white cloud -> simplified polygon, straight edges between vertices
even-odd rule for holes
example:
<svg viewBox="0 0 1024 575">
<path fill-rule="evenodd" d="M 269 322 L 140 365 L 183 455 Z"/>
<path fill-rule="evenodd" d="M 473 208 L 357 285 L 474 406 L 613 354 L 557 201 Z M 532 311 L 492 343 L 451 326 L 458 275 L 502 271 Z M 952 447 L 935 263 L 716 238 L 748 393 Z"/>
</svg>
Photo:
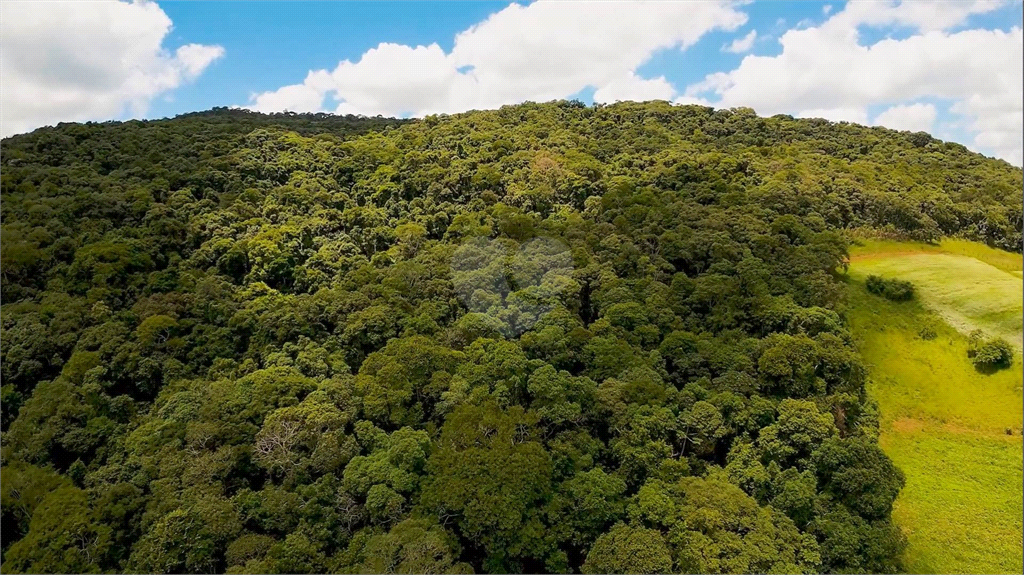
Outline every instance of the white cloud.
<svg viewBox="0 0 1024 575">
<path fill-rule="evenodd" d="M 622 77 L 612 81 L 596 91 L 593 96 L 594 101 L 600 103 L 610 103 L 618 101 L 631 101 L 671 100 L 675 93 L 675 88 L 662 76 L 652 79 L 644 79 L 636 76 L 632 71 Z"/>
<path fill-rule="evenodd" d="M 776 56 L 748 56 L 732 71 L 714 73 L 686 89 L 686 98 L 710 101 L 720 107 L 749 106 L 763 114 L 792 113 L 866 122 L 868 105 L 900 106 L 926 97 L 954 102 L 949 112 L 963 116 L 971 134 L 969 146 L 1021 164 L 1022 92 L 1024 61 L 1024 38 L 1018 26 L 1007 31 L 976 29 L 948 31 L 964 24 L 971 15 L 993 9 L 1000 4 L 989 2 L 907 2 L 900 4 L 885 2 L 851 2 L 823 24 L 805 29 L 791 29 L 780 37 L 782 52 Z M 860 26 L 906 26 L 915 32 L 902 40 L 884 39 L 869 45 L 860 44 Z M 903 120 L 920 123 L 927 119 L 925 109 L 903 107 L 884 117 L 891 122 L 902 113 Z"/>
<path fill-rule="evenodd" d="M 311 71 L 303 83 L 252 96 L 251 108 L 262 111 L 325 109 L 327 96 L 339 102 L 334 112 L 392 115 L 419 115 L 492 107 L 529 100 L 542 101 L 566 97 L 593 86 L 600 98 L 671 98 L 674 92 L 664 78 L 640 79 L 635 71 L 657 51 L 674 48 L 685 49 L 713 29 L 734 30 L 745 23 L 748 17 L 729 3 L 645 2 L 595 2 L 582 9 L 578 3 L 539 0 L 528 5 L 513 4 L 457 35 L 450 54 L 436 45 L 413 47 L 386 43 L 364 53 L 357 62 L 343 61 L 333 70 Z"/>
<path fill-rule="evenodd" d="M 1006 0 L 961 0 L 954 2 L 939 0 L 919 0 L 898 2 L 894 0 L 849 1 L 842 12 L 836 14 L 826 25 L 841 27 L 900 25 L 914 28 L 922 32 L 945 30 L 963 24 L 971 15 L 989 12 L 1006 4 Z"/>
<path fill-rule="evenodd" d="M 802 110 L 795 113 L 795 117 L 804 118 L 819 118 L 835 122 L 844 121 L 854 123 L 867 124 L 867 112 L 865 108 L 851 107 L 838 107 L 836 108 L 815 108 Z"/>
<path fill-rule="evenodd" d="M 752 48 L 757 35 L 756 30 L 751 30 L 748 34 L 740 38 L 734 39 L 732 43 L 722 47 L 722 51 L 739 54 L 748 52 Z"/>
<path fill-rule="evenodd" d="M 917 103 L 909 105 L 899 105 L 893 106 L 878 114 L 874 120 L 874 124 L 896 130 L 916 132 L 920 131 L 931 132 L 937 115 L 937 111 L 934 105 L 929 103 Z"/>
<path fill-rule="evenodd" d="M 825 4 L 822 8 L 822 14 L 827 15 L 832 11 L 832 7 L 833 8 L 831 4 Z"/>
<path fill-rule="evenodd" d="M 171 54 L 161 46 L 173 23 L 156 4 L 149 2 L 126 3 L 111 0 L 83 2 L 8 0 L 0 3 L 0 133 L 5 136 L 64 121 L 104 120 L 119 117 L 128 109 L 137 114 L 143 114 L 151 99 L 195 78 L 224 53 L 223 47 L 192 44 L 182 46 Z"/>
<path fill-rule="evenodd" d="M 970 130 L 974 132 L 973 147 L 977 149 L 994 150 L 997 155 L 1020 167 L 1024 161 L 1022 130 L 1024 123 L 1024 113 L 1022 104 L 1021 81 L 1018 75 L 1016 88 L 1007 87 L 1006 91 L 1001 94 L 975 94 L 951 106 L 951 112 L 962 115 L 969 120 Z M 1016 63 L 1019 75 L 1021 63 L 1019 57 Z M 1018 29 L 1017 42 L 1020 48 L 1021 36 Z"/>
<path fill-rule="evenodd" d="M 212 46 L 196 44 L 189 44 L 179 47 L 175 52 L 175 58 L 181 66 L 185 80 L 191 81 L 200 75 L 211 63 L 224 55 L 224 49 L 220 46 Z"/>
<path fill-rule="evenodd" d="M 714 107 L 714 104 L 703 98 L 695 97 L 684 95 L 678 95 L 673 101 L 674 104 L 679 105 L 693 105 L 709 107 Z"/>
<path fill-rule="evenodd" d="M 286 86 L 274 92 L 269 92 L 261 94 L 253 94 L 252 98 L 257 104 L 254 108 L 265 112 L 286 111 L 303 113 L 321 111 L 324 94 L 306 83 Z"/>
<path fill-rule="evenodd" d="M 945 131 L 955 126 L 963 143 L 1018 164 L 1022 162 L 1024 37 L 1019 26 L 1008 30 L 964 29 L 972 15 L 988 12 L 1003 4 L 997 1 L 928 2 L 852 1 L 833 9 L 823 6 L 824 23 L 800 22 L 778 37 L 782 53 L 772 57 L 747 55 L 735 69 L 713 73 L 681 93 L 663 76 L 644 78 L 637 72 L 657 51 L 686 49 L 712 30 L 736 31 L 748 21 L 741 2 L 593 2 L 582 9 L 578 3 L 541 0 L 526 5 L 512 4 L 456 35 L 452 49 L 384 43 L 332 68 L 310 71 L 302 82 L 252 96 L 248 106 L 259 111 L 306 111 L 417 116 L 568 97 L 590 87 L 597 102 L 660 99 L 720 107 L 749 106 L 766 115 L 780 113 L 883 125 L 898 129 Z M 163 47 L 173 23 L 155 3 L 143 1 L 44 2 L 9 0 L 0 3 L 0 121 L 4 135 L 58 122 L 122 117 L 126 111 L 141 115 L 154 97 L 170 98 L 172 89 L 196 78 L 224 53 L 222 47 L 191 44 L 169 51 Z M 863 43 L 862 28 L 901 29 L 900 38 Z M 746 53 L 760 37 L 754 30 L 722 47 L 726 51 Z M 868 109 L 885 109 L 872 120 Z M 918 103 L 924 99 L 943 105 Z"/>
</svg>

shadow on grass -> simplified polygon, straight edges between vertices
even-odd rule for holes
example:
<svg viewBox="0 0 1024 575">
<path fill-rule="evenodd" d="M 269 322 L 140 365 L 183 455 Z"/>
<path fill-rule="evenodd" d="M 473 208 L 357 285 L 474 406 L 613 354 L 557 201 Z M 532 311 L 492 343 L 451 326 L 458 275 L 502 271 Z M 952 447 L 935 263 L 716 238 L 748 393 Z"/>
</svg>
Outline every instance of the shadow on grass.
<svg viewBox="0 0 1024 575">
<path fill-rule="evenodd" d="M 994 364 L 988 364 L 984 363 L 980 364 L 976 363 L 974 365 L 975 371 L 984 375 L 992 375 L 1004 369 L 1008 369 L 1012 366 L 1012 362 L 1001 362 Z"/>
</svg>

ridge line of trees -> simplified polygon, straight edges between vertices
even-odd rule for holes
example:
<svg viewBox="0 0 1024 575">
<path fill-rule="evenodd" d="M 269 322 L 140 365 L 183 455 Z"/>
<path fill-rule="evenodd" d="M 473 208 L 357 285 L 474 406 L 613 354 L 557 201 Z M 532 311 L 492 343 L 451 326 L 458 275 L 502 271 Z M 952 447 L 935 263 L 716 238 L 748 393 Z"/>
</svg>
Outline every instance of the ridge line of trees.
<svg viewBox="0 0 1024 575">
<path fill-rule="evenodd" d="M 865 393 L 866 372 L 845 326 L 841 271 L 848 261 L 846 229 L 866 227 L 927 241 L 951 234 L 1018 251 L 1021 243 L 1021 170 L 919 134 L 657 102 L 591 106 L 559 101 L 408 121 L 323 115 L 271 115 L 221 109 L 157 121 L 57 126 L 3 140 L 0 162 L 0 374 L 2 378 L 2 572 L 314 573 L 507 572 L 896 572 L 905 541 L 890 516 L 904 477 L 877 445 L 877 409 Z"/>
</svg>

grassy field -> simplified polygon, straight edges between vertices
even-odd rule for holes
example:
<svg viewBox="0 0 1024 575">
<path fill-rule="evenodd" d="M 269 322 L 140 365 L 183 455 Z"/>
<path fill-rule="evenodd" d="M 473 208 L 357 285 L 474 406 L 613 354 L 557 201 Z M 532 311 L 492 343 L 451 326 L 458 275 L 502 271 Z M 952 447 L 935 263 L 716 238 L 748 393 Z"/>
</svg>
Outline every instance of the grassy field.
<svg viewBox="0 0 1024 575">
<path fill-rule="evenodd" d="M 1021 439 L 984 437 L 966 433 L 946 431 L 938 427 L 924 426 L 916 429 L 905 429 L 898 433 L 888 432 L 881 437 L 883 448 L 906 474 L 906 486 L 894 508 L 894 518 L 908 536 L 909 543 L 904 564 L 910 573 L 1020 573 L 1022 568 L 1021 549 Z"/>
<path fill-rule="evenodd" d="M 987 375 L 977 372 L 967 358 L 967 337 L 948 323 L 955 313 L 992 334 L 1007 327 L 1014 316 L 1019 336 L 1021 279 L 1013 271 L 1019 271 L 1021 257 L 963 242 L 921 249 L 919 245 L 890 242 L 876 242 L 853 249 L 849 277 L 849 316 L 853 332 L 871 375 L 869 391 L 879 403 L 882 416 L 881 445 L 906 475 L 908 481 L 894 509 L 894 517 L 908 535 L 907 568 L 911 573 L 1022 572 L 1022 443 L 1022 373 L 1019 353 L 1012 368 Z M 862 282 L 869 272 L 914 281 L 922 300 L 897 304 L 867 293 Z M 990 281 L 995 273 L 1015 278 L 1016 307 L 1006 311 L 990 304 L 988 316 L 967 303 L 987 302 L 994 297 L 1003 302 L 1014 301 L 1003 287 L 994 291 Z M 927 327 L 937 335 L 932 340 L 921 337 Z"/>
<path fill-rule="evenodd" d="M 851 257 L 855 259 L 871 256 L 896 253 L 900 254 L 929 253 L 950 254 L 967 256 L 993 266 L 1003 271 L 1019 274 L 1024 268 L 1024 258 L 1020 255 L 992 248 L 980 243 L 954 239 L 943 239 L 939 245 L 921 243 L 884 240 L 861 239 L 850 249 Z"/>
<path fill-rule="evenodd" d="M 1020 350 L 1024 345 L 1021 320 L 1023 299 L 1020 269 L 1021 257 L 973 243 L 960 241 L 948 241 L 939 246 L 890 242 L 870 242 L 851 251 L 851 274 L 862 276 L 869 274 L 905 279 L 914 283 L 922 300 L 929 308 L 963 333 L 979 328 L 989 335 L 998 336 L 1012 343 Z"/>
</svg>

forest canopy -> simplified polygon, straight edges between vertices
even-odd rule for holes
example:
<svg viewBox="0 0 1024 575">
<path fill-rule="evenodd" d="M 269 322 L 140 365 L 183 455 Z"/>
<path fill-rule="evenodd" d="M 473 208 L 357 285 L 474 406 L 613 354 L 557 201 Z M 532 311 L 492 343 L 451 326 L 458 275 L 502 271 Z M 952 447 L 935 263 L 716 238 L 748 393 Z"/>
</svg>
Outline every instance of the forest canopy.
<svg viewBox="0 0 1024 575">
<path fill-rule="evenodd" d="M 304 573 L 610 572 L 897 572 L 905 539 L 890 517 L 904 477 L 877 445 L 878 410 L 865 393 L 866 371 L 846 328 L 842 283 L 851 229 L 931 242 L 952 235 L 1020 251 L 1022 170 L 919 133 L 659 102 L 591 106 L 566 101 L 412 120 L 216 110 L 166 120 L 57 125 L 0 143 L 2 452 L 2 572 Z"/>
</svg>

